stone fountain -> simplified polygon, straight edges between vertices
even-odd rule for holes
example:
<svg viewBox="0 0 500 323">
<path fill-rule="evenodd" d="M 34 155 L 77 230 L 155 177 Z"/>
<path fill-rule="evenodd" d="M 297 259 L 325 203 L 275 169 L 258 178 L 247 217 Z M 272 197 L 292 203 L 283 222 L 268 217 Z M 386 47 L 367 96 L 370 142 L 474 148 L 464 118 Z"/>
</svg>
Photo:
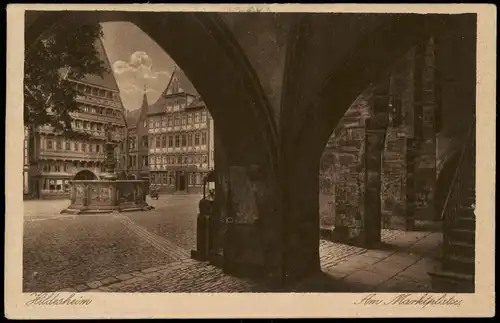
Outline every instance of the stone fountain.
<svg viewBox="0 0 500 323">
<path fill-rule="evenodd" d="M 88 214 L 117 212 L 138 211 L 143 211 L 152 209 L 154 208 L 146 203 L 146 197 L 148 190 L 148 182 L 143 180 L 133 180 L 119 179 L 115 172 L 115 163 L 114 148 L 116 144 L 111 141 L 111 124 L 106 125 L 106 134 L 107 140 L 105 145 L 106 167 L 105 173 L 101 174 L 99 179 L 89 180 L 74 180 L 70 181 L 71 189 L 70 197 L 71 203 L 69 207 L 61 212 L 63 214 Z"/>
</svg>

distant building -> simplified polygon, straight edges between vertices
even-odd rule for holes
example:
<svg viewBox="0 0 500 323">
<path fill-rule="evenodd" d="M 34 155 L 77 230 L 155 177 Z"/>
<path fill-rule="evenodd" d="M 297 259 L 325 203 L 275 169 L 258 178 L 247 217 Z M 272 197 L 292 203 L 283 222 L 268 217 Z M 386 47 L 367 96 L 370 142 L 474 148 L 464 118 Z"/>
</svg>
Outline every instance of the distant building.
<svg viewBox="0 0 500 323">
<path fill-rule="evenodd" d="M 163 191 L 172 192 L 198 193 L 202 191 L 203 179 L 209 171 L 214 168 L 214 123 L 202 99 L 192 94 L 184 92 L 179 86 L 179 81 L 174 72 L 165 90 L 155 103 L 149 107 L 148 115 L 149 149 L 149 161 L 150 183 L 161 186 Z"/>
<path fill-rule="evenodd" d="M 128 178 L 133 179 L 149 179 L 149 174 L 148 153 L 149 155 L 148 112 L 149 106 L 146 94 L 144 92 L 143 100 L 141 108 L 128 112 L 126 116 L 128 132 L 127 137 L 128 153 L 127 160 Z"/>
<path fill-rule="evenodd" d="M 89 134 L 88 139 L 71 139 L 54 132 L 51 126 L 46 125 L 34 129 L 29 127 L 25 127 L 24 170 L 24 198 L 68 198 L 70 187 L 69 181 L 78 173 L 84 170 L 93 177 L 98 178 L 101 172 L 105 171 L 104 167 L 105 163 L 104 146 L 106 141 L 105 126 L 110 122 L 112 126 L 112 139 L 116 144 L 115 153 L 118 172 L 126 171 L 125 157 L 126 149 L 123 144 L 126 134 L 124 110 L 120 97 L 118 87 L 101 40 L 97 39 L 95 45 L 108 71 L 101 77 L 94 75 L 88 75 L 81 79 L 73 79 L 70 69 L 63 70 L 63 74 L 69 85 L 74 87 L 79 93 L 75 100 L 81 104 L 80 111 L 70 113 L 72 120 L 72 126 L 75 131 Z"/>
</svg>

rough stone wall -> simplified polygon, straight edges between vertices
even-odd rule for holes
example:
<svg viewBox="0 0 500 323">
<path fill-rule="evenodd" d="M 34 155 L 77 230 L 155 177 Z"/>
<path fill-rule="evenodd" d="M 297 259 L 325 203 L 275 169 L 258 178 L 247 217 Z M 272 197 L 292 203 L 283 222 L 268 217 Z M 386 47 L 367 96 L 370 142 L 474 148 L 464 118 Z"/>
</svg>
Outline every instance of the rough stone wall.
<svg viewBox="0 0 500 323">
<path fill-rule="evenodd" d="M 407 185 L 406 180 L 407 142 L 407 138 L 412 137 L 414 133 L 414 55 L 415 51 L 412 49 L 394 65 L 391 75 L 390 86 L 390 105 L 389 124 L 386 135 L 382 160 L 381 181 L 381 209 L 384 228 L 401 228 L 395 223 L 401 223 L 406 213 L 406 195 Z"/>
<path fill-rule="evenodd" d="M 340 213 L 345 215 L 337 218 L 338 223 L 347 222 L 346 218 L 347 214 L 351 214 L 351 218 L 360 218 L 362 203 L 362 195 L 361 197 L 363 177 L 353 176 L 354 174 L 359 175 L 359 170 L 363 168 L 361 163 L 362 159 L 360 155 L 363 141 L 364 141 L 364 124 L 370 113 L 369 101 L 372 94 L 372 89 L 368 89 L 362 93 L 346 112 L 336 128 L 333 132 L 328 144 L 323 153 L 320 163 L 320 172 L 319 176 L 320 188 L 319 200 L 320 216 L 320 227 L 330 227 L 335 225 L 335 218 L 337 208 L 341 209 Z M 359 138 L 352 140 L 353 135 Z M 336 197 L 338 194 L 339 197 L 338 202 Z"/>
</svg>

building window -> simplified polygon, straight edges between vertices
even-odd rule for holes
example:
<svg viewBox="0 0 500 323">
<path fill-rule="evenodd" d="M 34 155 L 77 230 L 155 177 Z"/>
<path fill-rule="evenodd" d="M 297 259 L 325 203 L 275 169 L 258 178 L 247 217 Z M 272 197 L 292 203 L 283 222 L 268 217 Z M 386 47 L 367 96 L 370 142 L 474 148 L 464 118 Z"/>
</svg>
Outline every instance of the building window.
<svg viewBox="0 0 500 323">
<path fill-rule="evenodd" d="M 146 156 L 142 156 L 143 160 L 143 166 L 148 166 L 148 157 Z"/>
<path fill-rule="evenodd" d="M 161 144 L 161 138 L 160 136 L 156 136 L 156 138 L 155 142 L 156 148 L 160 148 Z"/>
<path fill-rule="evenodd" d="M 149 136 L 145 135 L 143 136 L 142 137 L 142 147 L 144 148 L 148 148 L 148 137 Z"/>
<path fill-rule="evenodd" d="M 187 146 L 190 147 L 192 146 L 192 134 L 190 133 L 188 134 L 187 135 Z"/>
<path fill-rule="evenodd" d="M 179 156 L 177 156 L 177 164 L 182 164 L 182 158 L 179 154 Z"/>
<path fill-rule="evenodd" d="M 167 164 L 167 158 L 168 157 L 164 156 L 162 158 L 162 164 L 165 165 Z"/>
<path fill-rule="evenodd" d="M 164 116 L 161 123 L 162 127 L 166 127 L 167 123 L 165 118 Z"/>
<path fill-rule="evenodd" d="M 186 125 L 187 121 L 186 123 L 187 119 L 187 117 L 188 116 L 184 115 L 182 117 L 182 125 Z"/>
<path fill-rule="evenodd" d="M 166 148 L 166 144 L 167 144 L 166 140 L 166 136 L 164 134 L 162 137 L 162 148 Z"/>
<path fill-rule="evenodd" d="M 154 122 L 155 121 L 151 120 L 149 122 L 149 128 L 154 128 Z"/>
<path fill-rule="evenodd" d="M 194 117 L 194 122 L 197 123 L 199 122 L 199 113 L 197 112 L 195 112 Z"/>
<path fill-rule="evenodd" d="M 175 126 L 179 126 L 180 124 L 180 116 L 178 115 L 177 114 L 174 118 L 175 122 L 174 123 Z"/>
<path fill-rule="evenodd" d="M 187 143 L 186 139 L 186 135 L 182 135 L 182 146 L 185 147 Z"/>
<path fill-rule="evenodd" d="M 171 127 L 173 122 L 172 117 L 168 117 L 167 122 L 168 126 Z"/>
<path fill-rule="evenodd" d="M 47 140 L 47 147 L 48 149 L 52 149 L 53 148 L 53 144 L 52 140 Z"/>
<path fill-rule="evenodd" d="M 206 122 L 206 111 L 202 111 L 201 114 L 201 120 L 202 122 Z"/>
<path fill-rule="evenodd" d="M 155 127 L 158 127 L 156 128 L 160 127 L 160 121 L 156 121 L 155 123 Z"/>
<path fill-rule="evenodd" d="M 201 145 L 200 144 L 200 135 L 199 133 L 195 133 L 195 146 Z"/>
<path fill-rule="evenodd" d="M 79 151 L 78 146 L 79 148 L 78 143 L 73 143 L 74 149 L 75 151 Z"/>
<path fill-rule="evenodd" d="M 100 144 L 96 144 L 96 152 L 100 152 Z"/>
<path fill-rule="evenodd" d="M 173 145 L 173 136 L 168 136 L 168 147 L 172 147 Z"/>
<path fill-rule="evenodd" d="M 207 141 L 207 134 L 208 133 L 204 132 L 202 134 L 202 145 L 206 145 Z"/>
<path fill-rule="evenodd" d="M 187 122 L 188 124 L 192 124 L 193 118 L 192 113 L 189 113 L 187 118 Z"/>
<path fill-rule="evenodd" d="M 89 144 L 89 152 L 92 152 L 93 150 L 93 144 Z"/>
<path fill-rule="evenodd" d="M 175 147 L 179 147 L 180 145 L 180 137 L 181 136 L 177 135 L 175 137 Z"/>
<path fill-rule="evenodd" d="M 87 144 L 83 143 L 81 145 L 81 151 L 84 152 L 86 151 L 86 145 Z"/>
<path fill-rule="evenodd" d="M 205 165 L 208 161 L 208 159 L 207 155 L 203 155 L 202 159 L 203 157 L 203 162 Z"/>
</svg>

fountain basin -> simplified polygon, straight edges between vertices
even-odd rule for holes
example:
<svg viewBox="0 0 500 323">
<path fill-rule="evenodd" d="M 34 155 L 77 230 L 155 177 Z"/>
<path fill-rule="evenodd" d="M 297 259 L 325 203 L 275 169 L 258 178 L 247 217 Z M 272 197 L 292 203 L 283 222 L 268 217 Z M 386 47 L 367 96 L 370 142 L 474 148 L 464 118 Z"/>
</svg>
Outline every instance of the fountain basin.
<svg viewBox="0 0 500 323">
<path fill-rule="evenodd" d="M 100 179 L 96 180 L 73 180 L 69 182 L 71 186 L 70 197 L 71 203 L 69 207 L 61 212 L 61 214 L 90 214 L 119 212 L 142 211 L 150 210 L 154 208 L 146 203 L 146 197 L 148 190 L 148 182 L 141 180 L 113 180 Z"/>
</svg>

